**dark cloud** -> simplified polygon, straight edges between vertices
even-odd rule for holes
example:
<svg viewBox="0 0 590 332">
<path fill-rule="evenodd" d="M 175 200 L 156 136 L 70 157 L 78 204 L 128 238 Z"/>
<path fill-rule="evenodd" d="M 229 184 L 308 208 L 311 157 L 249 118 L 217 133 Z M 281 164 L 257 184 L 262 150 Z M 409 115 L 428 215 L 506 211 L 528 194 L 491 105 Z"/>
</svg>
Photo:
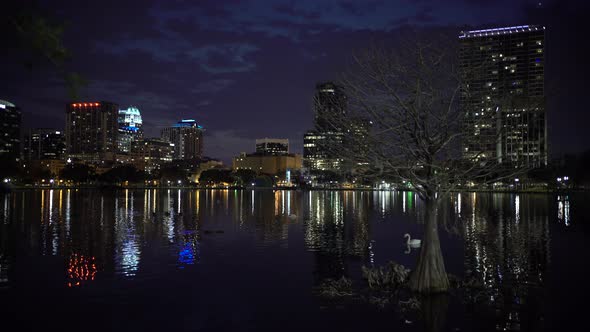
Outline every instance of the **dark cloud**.
<svg viewBox="0 0 590 332">
<path fill-rule="evenodd" d="M 257 46 L 247 43 L 232 43 L 234 44 L 211 45 L 196 48 L 186 52 L 190 58 L 197 60 L 202 69 L 209 73 L 216 74 L 239 72 L 245 72 L 250 71 L 256 68 L 256 64 L 248 58 L 251 54 L 259 50 Z"/>
<path fill-rule="evenodd" d="M 361 2 L 357 1 L 343 1 L 338 4 L 346 12 L 356 16 L 360 16 L 375 12 L 378 8 L 382 6 L 384 2 L 383 0 L 374 0 L 370 1 L 365 1 Z"/>
<path fill-rule="evenodd" d="M 318 11 L 299 9 L 289 4 L 279 4 L 272 7 L 279 13 L 294 17 L 299 17 L 308 20 L 316 20 L 321 17 L 321 13 Z"/>
<path fill-rule="evenodd" d="M 235 81 L 230 79 L 217 79 L 213 80 L 200 83 L 190 92 L 198 94 L 203 94 L 216 93 L 224 90 L 234 84 L 235 84 Z"/>
</svg>

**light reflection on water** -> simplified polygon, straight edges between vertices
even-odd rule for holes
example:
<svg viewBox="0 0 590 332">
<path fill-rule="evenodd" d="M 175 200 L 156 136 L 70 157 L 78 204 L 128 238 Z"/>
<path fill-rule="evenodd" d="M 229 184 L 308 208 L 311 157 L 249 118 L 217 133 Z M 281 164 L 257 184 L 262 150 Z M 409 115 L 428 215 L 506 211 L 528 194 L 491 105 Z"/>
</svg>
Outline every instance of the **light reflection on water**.
<svg viewBox="0 0 590 332">
<path fill-rule="evenodd" d="M 290 256 L 289 266 L 299 266 L 290 274 L 297 280 L 311 274 L 312 283 L 316 285 L 326 278 L 350 277 L 360 279 L 360 265 L 379 265 L 393 259 L 411 267 L 418 252 L 405 252 L 402 239 L 404 232 L 420 239 L 423 204 L 413 192 L 313 191 L 307 192 L 260 190 L 184 190 L 174 189 L 124 190 L 113 192 L 69 189 L 15 192 L 2 197 L 0 231 L 0 284 L 18 288 L 22 280 L 13 276 L 33 268 L 25 257 L 54 257 L 63 259 L 65 270 L 58 271 L 55 265 L 42 272 L 70 287 L 87 288 L 100 280 L 115 283 L 117 279 L 174 283 L 183 278 L 191 280 L 199 273 L 214 271 L 216 266 L 250 266 L 263 270 L 268 260 L 284 251 Z M 502 330 L 532 329 L 536 325 L 528 320 L 543 316 L 541 309 L 530 307 L 530 301 L 541 301 L 552 262 L 551 247 L 552 232 L 564 238 L 563 230 L 577 229 L 571 215 L 576 206 L 572 195 L 489 194 L 457 193 L 444 199 L 440 212 L 442 243 L 448 271 L 483 286 L 484 291 L 470 297 L 463 309 L 474 317 L 486 316 L 481 322 Z M 472 308 L 483 302 L 495 310 L 487 315 Z M 296 294 L 310 294 L 300 288 L 310 287 L 301 282 Z M 211 278 L 225 277 L 225 272 L 212 272 Z M 106 295 L 102 301 L 111 301 Z"/>
</svg>

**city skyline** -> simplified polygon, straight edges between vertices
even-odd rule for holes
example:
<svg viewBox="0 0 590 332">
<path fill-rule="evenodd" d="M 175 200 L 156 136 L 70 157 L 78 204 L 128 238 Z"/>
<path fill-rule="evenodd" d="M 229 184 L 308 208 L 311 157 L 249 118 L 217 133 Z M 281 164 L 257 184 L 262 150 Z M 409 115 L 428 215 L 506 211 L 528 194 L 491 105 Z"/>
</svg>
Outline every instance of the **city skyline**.
<svg viewBox="0 0 590 332">
<path fill-rule="evenodd" d="M 228 161 L 240 152 L 249 150 L 248 141 L 261 137 L 284 137 L 290 139 L 292 152 L 302 153 L 302 137 L 313 121 L 312 95 L 316 82 L 336 81 L 351 54 L 372 41 L 395 46 L 396 37 L 407 25 L 455 37 L 459 31 L 475 28 L 535 24 L 547 26 L 547 67 L 549 142 L 550 154 L 582 151 L 588 148 L 585 139 L 573 139 L 589 135 L 583 126 L 588 115 L 576 111 L 575 105 L 581 100 L 582 74 L 575 69 L 576 58 L 580 56 L 569 43 L 573 37 L 566 32 L 581 23 L 571 2 L 544 1 L 540 7 L 537 2 L 465 3 L 453 0 L 444 11 L 438 4 L 427 1 L 404 3 L 404 10 L 397 10 L 399 3 L 373 2 L 368 3 L 324 2 L 316 5 L 279 3 L 264 10 L 258 1 L 248 5 L 206 3 L 201 5 L 151 3 L 140 7 L 130 3 L 119 4 L 111 14 L 121 18 L 116 29 L 99 25 L 101 29 L 91 27 L 113 4 L 105 4 L 104 9 L 92 8 L 81 10 L 78 4 L 65 1 L 47 12 L 68 24 L 65 30 L 64 45 L 73 53 L 67 68 L 80 72 L 90 83 L 82 90 L 81 100 L 108 100 L 124 105 L 137 105 L 145 117 L 146 137 L 158 137 L 160 130 L 181 118 L 194 118 L 206 127 L 207 154 Z M 39 66 L 28 72 L 23 68 L 7 66 L 3 71 L 4 76 L 15 77 L 17 82 L 4 83 L 2 98 L 22 107 L 24 128 L 47 127 L 62 128 L 64 121 L 63 104 L 70 102 L 65 85 L 50 68 Z M 258 12 L 262 13 L 259 23 L 248 26 Z M 133 27 L 123 17 L 135 17 Z M 266 126 L 270 119 L 274 126 Z"/>
</svg>

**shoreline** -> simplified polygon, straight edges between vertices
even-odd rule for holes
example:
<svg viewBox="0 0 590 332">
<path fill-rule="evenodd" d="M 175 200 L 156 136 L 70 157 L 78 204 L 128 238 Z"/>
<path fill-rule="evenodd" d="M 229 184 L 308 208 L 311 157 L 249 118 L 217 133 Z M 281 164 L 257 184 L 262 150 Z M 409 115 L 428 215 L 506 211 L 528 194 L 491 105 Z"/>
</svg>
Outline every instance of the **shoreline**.
<svg viewBox="0 0 590 332">
<path fill-rule="evenodd" d="M 12 185 L 9 187 L 0 187 L 0 193 L 8 193 L 12 191 L 41 190 L 54 189 L 52 190 L 81 189 L 106 190 L 123 190 L 136 189 L 141 190 L 164 189 L 202 190 L 261 190 L 259 191 L 278 190 L 307 191 L 353 191 L 376 192 L 413 191 L 408 189 L 386 189 L 364 188 L 321 188 L 317 187 L 313 188 L 285 187 L 216 187 L 190 186 L 144 186 L 88 185 L 64 186 L 54 185 L 56 186 L 30 186 Z M 518 193 L 541 194 L 559 194 L 582 193 L 590 193 L 590 189 L 557 189 L 553 190 L 547 189 L 542 190 L 538 189 L 526 189 L 520 190 L 508 189 L 504 190 L 478 189 L 467 189 L 463 190 L 454 190 L 449 192 L 454 193 Z"/>
</svg>

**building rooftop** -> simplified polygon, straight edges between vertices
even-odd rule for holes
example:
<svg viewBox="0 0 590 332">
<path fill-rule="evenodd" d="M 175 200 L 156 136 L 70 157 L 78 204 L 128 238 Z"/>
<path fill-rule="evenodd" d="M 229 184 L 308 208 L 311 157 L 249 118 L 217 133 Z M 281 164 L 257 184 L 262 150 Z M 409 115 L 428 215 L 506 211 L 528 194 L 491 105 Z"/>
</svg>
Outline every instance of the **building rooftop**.
<svg viewBox="0 0 590 332">
<path fill-rule="evenodd" d="M 463 31 L 459 34 L 459 38 L 472 38 L 490 36 L 528 32 L 533 31 L 544 30 L 545 28 L 544 26 L 530 25 L 519 25 L 521 26 L 516 26 L 495 28 L 475 30 L 467 31 Z"/>
<path fill-rule="evenodd" d="M 289 144 L 289 140 L 288 139 L 270 138 L 264 138 L 260 139 L 257 139 L 255 140 L 256 144 L 269 143 L 274 143 Z"/>
<path fill-rule="evenodd" d="M 120 109 L 119 112 L 120 114 L 137 115 L 141 115 L 140 112 L 140 111 L 137 107 L 133 106 L 131 106 L 126 109 Z"/>
<path fill-rule="evenodd" d="M 8 107 L 16 107 L 15 105 L 9 102 L 4 100 L 0 100 L 0 108 L 6 109 L 4 108 Z"/>
<path fill-rule="evenodd" d="M 198 125 L 194 119 L 183 119 L 176 124 L 172 126 L 175 127 L 195 127 L 200 129 L 204 128 L 200 125 Z"/>
</svg>

